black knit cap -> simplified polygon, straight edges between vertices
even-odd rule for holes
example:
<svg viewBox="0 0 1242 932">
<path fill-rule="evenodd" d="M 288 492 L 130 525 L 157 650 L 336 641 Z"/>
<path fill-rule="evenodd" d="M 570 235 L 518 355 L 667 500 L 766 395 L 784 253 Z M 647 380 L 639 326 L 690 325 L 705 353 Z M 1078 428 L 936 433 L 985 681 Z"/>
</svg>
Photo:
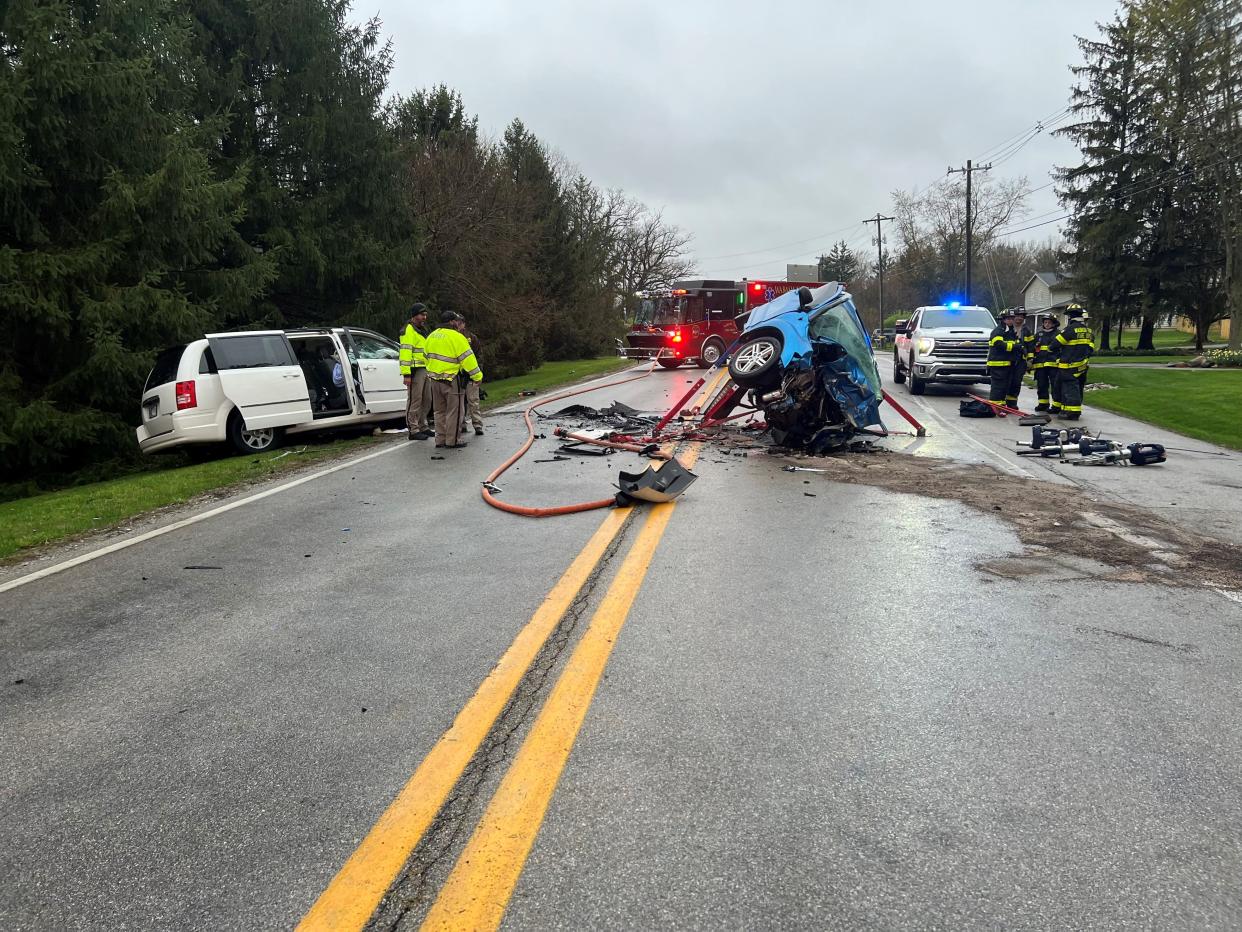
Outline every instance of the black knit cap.
<svg viewBox="0 0 1242 932">
<path fill-rule="evenodd" d="M 409 310 L 409 316 L 412 318 L 417 315 L 426 313 L 426 305 L 422 303 L 414 303 Z"/>
<path fill-rule="evenodd" d="M 459 320 L 465 320 L 461 315 L 454 311 L 447 310 L 441 313 L 441 323 L 448 323 Z"/>
</svg>

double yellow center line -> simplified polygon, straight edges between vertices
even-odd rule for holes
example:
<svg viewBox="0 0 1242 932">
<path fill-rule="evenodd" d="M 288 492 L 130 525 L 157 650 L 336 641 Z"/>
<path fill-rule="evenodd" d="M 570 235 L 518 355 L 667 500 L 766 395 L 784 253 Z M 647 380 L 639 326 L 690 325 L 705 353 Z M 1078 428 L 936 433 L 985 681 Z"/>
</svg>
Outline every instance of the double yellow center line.
<svg viewBox="0 0 1242 932">
<path fill-rule="evenodd" d="M 676 505 L 671 503 L 649 507 L 645 523 L 429 913 L 423 928 L 492 929 L 498 927 L 611 653 Z M 299 931 L 363 929 L 449 796 L 537 656 L 629 519 L 632 508 L 617 508 L 609 514 L 454 721 L 299 924 Z M 680 458 L 688 469 L 697 461 L 698 444 Z"/>
</svg>

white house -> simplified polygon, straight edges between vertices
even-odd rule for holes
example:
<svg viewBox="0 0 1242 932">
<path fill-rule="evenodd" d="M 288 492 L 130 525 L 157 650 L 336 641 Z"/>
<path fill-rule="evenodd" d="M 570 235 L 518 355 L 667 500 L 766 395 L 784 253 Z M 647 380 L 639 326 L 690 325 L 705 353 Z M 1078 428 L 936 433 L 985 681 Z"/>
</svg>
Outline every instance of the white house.
<svg viewBox="0 0 1242 932">
<path fill-rule="evenodd" d="M 1059 314 L 1075 297 L 1066 277 L 1057 272 L 1035 272 L 1023 288 L 1023 305 L 1028 313 L 1050 313 Z"/>
</svg>

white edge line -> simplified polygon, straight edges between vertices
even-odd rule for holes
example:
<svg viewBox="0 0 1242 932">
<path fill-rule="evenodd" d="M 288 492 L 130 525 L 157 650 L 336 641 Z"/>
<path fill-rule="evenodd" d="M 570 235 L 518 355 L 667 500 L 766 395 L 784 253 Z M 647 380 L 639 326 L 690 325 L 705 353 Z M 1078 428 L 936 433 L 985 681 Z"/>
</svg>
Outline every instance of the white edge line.
<svg viewBox="0 0 1242 932">
<path fill-rule="evenodd" d="M 0 593 L 6 592 L 107 555 L 180 529 L 287 490 L 335 472 L 356 466 L 367 461 L 405 448 L 405 444 L 394 442 L 390 448 L 376 451 L 311 473 L 283 484 L 152 530 L 131 538 L 126 539 L 1 584 Z"/>
</svg>

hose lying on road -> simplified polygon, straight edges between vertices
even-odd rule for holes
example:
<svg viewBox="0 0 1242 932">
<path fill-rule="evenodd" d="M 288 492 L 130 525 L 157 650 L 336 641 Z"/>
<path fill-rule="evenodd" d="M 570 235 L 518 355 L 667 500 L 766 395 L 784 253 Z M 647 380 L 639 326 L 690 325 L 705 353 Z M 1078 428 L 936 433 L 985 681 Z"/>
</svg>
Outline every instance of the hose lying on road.
<svg viewBox="0 0 1242 932">
<path fill-rule="evenodd" d="M 544 517 L 570 514 L 614 506 L 617 502 L 615 497 L 560 506 L 540 508 L 517 505 L 501 501 L 493 493 L 494 484 L 497 479 L 529 451 L 535 439 L 535 432 L 532 414 L 538 407 L 578 395 L 611 387 L 646 378 L 657 367 L 654 360 L 651 367 L 641 374 L 620 379 L 600 385 L 594 385 L 558 394 L 531 404 L 524 412 L 524 418 L 529 435 L 519 449 L 497 468 L 484 480 L 481 491 L 483 500 L 493 507 L 514 514 L 530 517 Z"/>
</svg>

